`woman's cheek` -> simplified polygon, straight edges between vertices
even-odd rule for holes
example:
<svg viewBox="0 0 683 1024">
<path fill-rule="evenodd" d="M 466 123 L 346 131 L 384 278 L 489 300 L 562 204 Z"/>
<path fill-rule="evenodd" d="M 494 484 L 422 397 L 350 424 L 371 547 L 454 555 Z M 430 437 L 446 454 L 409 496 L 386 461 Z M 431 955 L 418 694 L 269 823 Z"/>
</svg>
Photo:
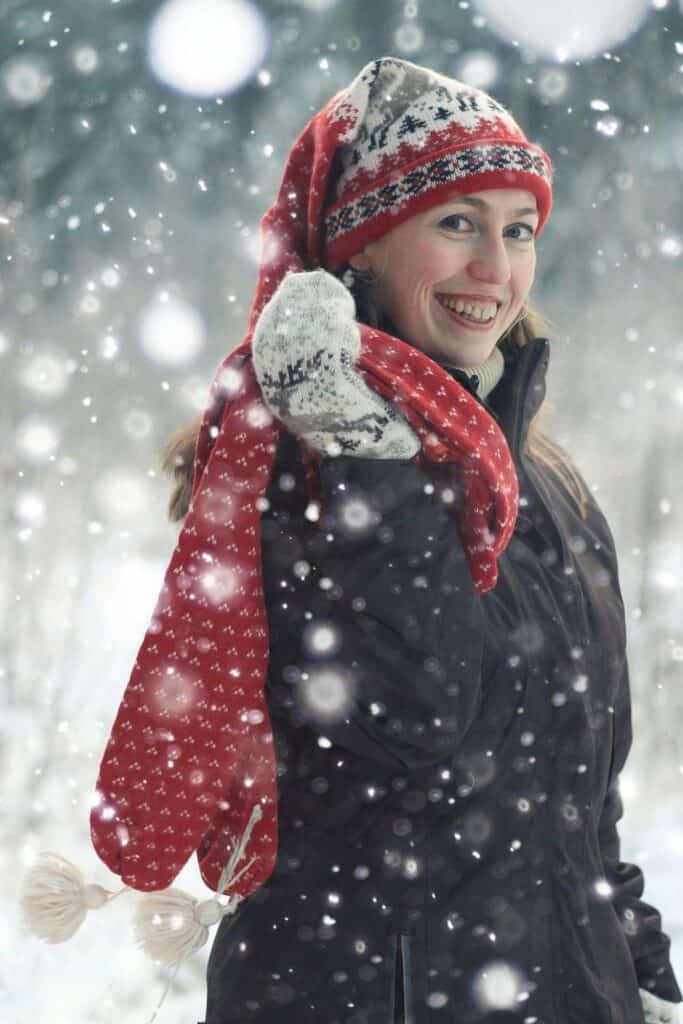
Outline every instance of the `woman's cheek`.
<svg viewBox="0 0 683 1024">
<path fill-rule="evenodd" d="M 528 295 L 534 280 L 536 264 L 536 253 L 534 248 L 529 252 L 525 252 L 515 268 L 515 275 L 517 282 L 517 288 L 524 298 Z"/>
</svg>

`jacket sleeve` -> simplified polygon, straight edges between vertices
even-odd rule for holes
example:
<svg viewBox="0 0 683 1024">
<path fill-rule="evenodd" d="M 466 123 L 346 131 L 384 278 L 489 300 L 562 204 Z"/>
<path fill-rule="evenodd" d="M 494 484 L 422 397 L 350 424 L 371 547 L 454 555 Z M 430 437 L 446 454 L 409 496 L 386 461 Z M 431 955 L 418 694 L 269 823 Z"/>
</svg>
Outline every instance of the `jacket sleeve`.
<svg viewBox="0 0 683 1024">
<path fill-rule="evenodd" d="M 289 706 L 290 716 L 352 752 L 396 768 L 437 764 L 456 750 L 472 721 L 480 704 L 483 633 L 481 605 L 452 513 L 426 474 L 413 460 L 375 459 L 341 456 L 320 461 L 320 521 L 311 523 L 302 517 L 286 517 L 264 546 L 264 575 L 271 642 L 269 685 Z"/>
<path fill-rule="evenodd" d="M 676 1003 L 683 999 L 670 962 L 670 937 L 662 931 L 661 915 L 656 908 L 642 900 L 645 882 L 642 870 L 637 865 L 624 862 L 620 857 L 620 840 L 617 825 L 623 815 L 623 803 L 619 789 L 619 775 L 625 764 L 632 742 L 631 711 L 628 669 L 625 664 L 622 687 L 614 711 L 614 753 L 609 785 L 600 820 L 599 835 L 605 877 L 612 889 L 612 900 L 621 921 L 632 954 L 639 987 L 663 999 Z"/>
<path fill-rule="evenodd" d="M 613 750 L 607 791 L 599 823 L 599 838 L 605 877 L 612 889 L 612 900 L 621 922 L 631 952 L 640 989 L 650 992 L 662 999 L 678 1004 L 683 999 L 670 960 L 670 937 L 663 932 L 660 911 L 642 900 L 645 882 L 642 870 L 637 865 L 623 862 L 620 855 L 620 838 L 617 826 L 623 815 L 623 803 L 619 788 L 619 777 L 626 763 L 632 743 L 632 721 L 629 670 L 625 653 L 621 680 L 614 706 L 613 737 Z M 621 596 L 618 579 L 618 565 L 611 531 L 601 515 L 607 535 L 613 578 Z"/>
</svg>

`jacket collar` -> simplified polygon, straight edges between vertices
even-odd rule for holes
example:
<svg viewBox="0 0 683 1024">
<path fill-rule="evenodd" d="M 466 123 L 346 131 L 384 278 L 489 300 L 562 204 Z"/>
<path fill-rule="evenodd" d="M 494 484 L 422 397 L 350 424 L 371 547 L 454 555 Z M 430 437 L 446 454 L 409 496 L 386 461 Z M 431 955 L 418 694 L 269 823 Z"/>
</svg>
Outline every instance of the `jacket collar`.
<svg viewBox="0 0 683 1024">
<path fill-rule="evenodd" d="M 517 461 L 526 441 L 530 423 L 540 406 L 546 394 L 546 379 L 550 353 L 550 344 L 548 338 L 534 338 L 521 348 L 508 337 L 499 344 L 505 360 L 505 368 L 500 381 L 485 400 L 478 396 L 465 371 L 452 367 L 446 368 L 449 373 L 472 393 L 497 421 L 507 439 L 513 459 Z"/>
</svg>

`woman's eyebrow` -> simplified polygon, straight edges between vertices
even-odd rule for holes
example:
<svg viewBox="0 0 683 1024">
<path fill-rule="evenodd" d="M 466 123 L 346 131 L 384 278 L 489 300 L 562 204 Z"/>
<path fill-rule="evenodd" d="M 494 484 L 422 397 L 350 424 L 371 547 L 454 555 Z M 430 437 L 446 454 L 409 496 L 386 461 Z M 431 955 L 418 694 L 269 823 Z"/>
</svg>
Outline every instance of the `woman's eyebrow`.
<svg viewBox="0 0 683 1024">
<path fill-rule="evenodd" d="M 457 203 L 462 203 L 482 209 L 491 209 L 490 204 L 483 200 L 475 197 L 460 196 L 455 198 L 450 202 Z M 510 212 L 512 216 L 520 216 L 532 214 L 538 215 L 539 210 L 535 207 L 518 208 Z"/>
</svg>

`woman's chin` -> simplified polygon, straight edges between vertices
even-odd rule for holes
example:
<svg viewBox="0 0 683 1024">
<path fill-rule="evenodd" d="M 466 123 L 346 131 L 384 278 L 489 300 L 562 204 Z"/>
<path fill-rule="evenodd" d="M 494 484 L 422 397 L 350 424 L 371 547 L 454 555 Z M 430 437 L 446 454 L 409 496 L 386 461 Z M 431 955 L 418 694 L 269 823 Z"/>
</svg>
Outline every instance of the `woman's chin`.
<svg viewBox="0 0 683 1024">
<path fill-rule="evenodd" d="M 493 331 L 488 334 L 481 333 L 477 338 L 440 338 L 431 346 L 435 354 L 431 357 L 438 361 L 447 362 L 454 365 L 463 367 L 479 365 L 487 359 L 495 347 L 497 337 Z"/>
</svg>

